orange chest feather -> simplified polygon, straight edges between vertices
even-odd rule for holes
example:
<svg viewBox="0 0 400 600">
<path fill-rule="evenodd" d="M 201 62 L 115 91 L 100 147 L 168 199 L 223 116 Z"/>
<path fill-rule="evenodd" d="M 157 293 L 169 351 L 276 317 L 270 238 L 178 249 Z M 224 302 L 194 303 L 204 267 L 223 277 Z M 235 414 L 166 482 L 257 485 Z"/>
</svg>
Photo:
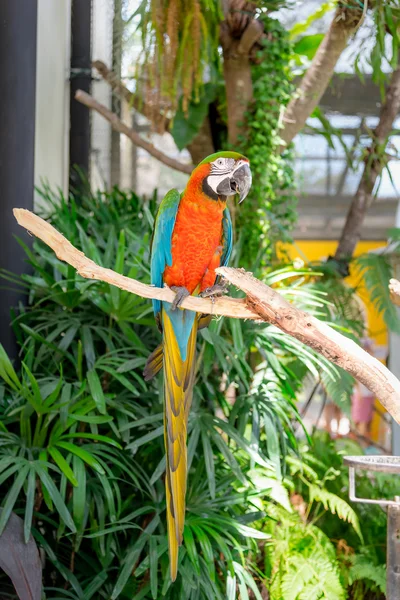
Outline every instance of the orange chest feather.
<svg viewBox="0 0 400 600">
<path fill-rule="evenodd" d="M 165 269 L 164 280 L 169 286 L 179 286 L 186 287 L 192 293 L 200 286 L 211 265 L 216 263 L 215 256 L 221 255 L 222 247 L 222 222 L 225 203 L 209 199 L 203 196 L 198 199 L 190 198 L 184 196 L 180 202 L 172 238 L 172 266 Z"/>
</svg>

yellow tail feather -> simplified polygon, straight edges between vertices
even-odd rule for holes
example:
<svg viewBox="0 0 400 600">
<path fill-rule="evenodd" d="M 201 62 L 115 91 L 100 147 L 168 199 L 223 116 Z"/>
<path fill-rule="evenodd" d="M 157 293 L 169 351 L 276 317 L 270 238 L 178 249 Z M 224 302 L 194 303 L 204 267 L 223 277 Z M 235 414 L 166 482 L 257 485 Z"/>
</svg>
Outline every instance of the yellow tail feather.
<svg viewBox="0 0 400 600">
<path fill-rule="evenodd" d="M 162 313 L 163 333 L 164 376 L 164 402 L 165 406 L 164 417 L 166 458 L 167 458 L 166 487 L 168 531 L 171 581 L 176 580 L 178 560 L 178 547 L 182 543 L 185 514 L 185 503 L 187 472 L 187 450 L 186 445 L 188 416 L 192 399 L 195 370 L 196 339 L 198 319 L 195 319 L 188 343 L 186 359 L 182 360 L 179 348 L 171 322 L 167 313 L 163 309 Z"/>
</svg>

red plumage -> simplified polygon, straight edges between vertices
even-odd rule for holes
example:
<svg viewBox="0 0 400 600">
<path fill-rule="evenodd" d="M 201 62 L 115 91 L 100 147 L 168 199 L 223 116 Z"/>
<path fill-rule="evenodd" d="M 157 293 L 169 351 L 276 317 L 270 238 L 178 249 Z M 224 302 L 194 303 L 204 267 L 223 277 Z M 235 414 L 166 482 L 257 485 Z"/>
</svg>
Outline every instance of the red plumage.
<svg viewBox="0 0 400 600">
<path fill-rule="evenodd" d="M 219 265 L 223 248 L 222 231 L 223 212 L 226 206 L 226 202 L 209 198 L 202 190 L 203 181 L 209 173 L 210 165 L 204 164 L 196 169 L 192 175 L 180 202 L 172 237 L 172 267 L 167 266 L 163 277 L 168 286 L 186 287 L 192 295 L 195 291 L 203 291 L 214 284 L 216 277 L 215 270 Z"/>
</svg>

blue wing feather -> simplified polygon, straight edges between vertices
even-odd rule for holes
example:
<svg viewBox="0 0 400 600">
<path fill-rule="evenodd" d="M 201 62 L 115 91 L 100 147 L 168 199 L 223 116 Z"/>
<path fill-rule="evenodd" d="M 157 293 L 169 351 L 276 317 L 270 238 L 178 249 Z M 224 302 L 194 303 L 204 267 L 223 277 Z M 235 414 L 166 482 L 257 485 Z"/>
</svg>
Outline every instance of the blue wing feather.
<svg viewBox="0 0 400 600">
<path fill-rule="evenodd" d="M 156 216 L 153 235 L 151 251 L 151 284 L 157 287 L 163 287 L 163 274 L 167 265 L 172 267 L 172 235 L 180 200 L 180 193 L 175 189 L 168 192 L 161 203 Z M 153 308 L 156 318 L 161 310 L 161 301 L 157 300 L 153 300 Z"/>
<path fill-rule="evenodd" d="M 157 287 L 163 287 L 163 276 L 166 266 L 172 266 L 172 236 L 180 200 L 180 193 L 175 189 L 168 192 L 161 203 L 156 217 L 153 236 L 151 254 L 151 283 Z M 180 351 L 182 360 L 186 360 L 188 342 L 196 315 L 193 311 L 181 310 L 177 310 L 171 311 L 171 307 L 170 303 L 153 300 L 153 308 L 156 319 L 157 319 L 161 311 L 162 304 L 169 315 Z"/>
<path fill-rule="evenodd" d="M 229 209 L 227 206 L 224 211 L 223 218 L 223 241 L 224 243 L 223 248 L 223 252 L 221 256 L 221 266 L 227 266 L 232 252 L 233 242 L 233 236 L 232 223 Z"/>
<path fill-rule="evenodd" d="M 172 266 L 172 236 L 180 200 L 180 193 L 174 189 L 167 193 L 161 204 L 156 217 L 153 236 L 151 254 L 151 283 L 157 287 L 163 287 L 163 276 L 166 266 Z M 196 315 L 193 311 L 181 310 L 171 311 L 169 303 L 164 302 L 164 307 L 170 318 L 179 347 L 182 360 L 186 360 L 188 341 Z M 223 219 L 223 251 L 221 257 L 221 265 L 227 265 L 232 251 L 232 244 L 233 240 L 231 219 L 229 209 L 225 208 Z M 158 300 L 153 300 L 153 308 L 156 319 L 161 311 L 162 302 Z"/>
</svg>

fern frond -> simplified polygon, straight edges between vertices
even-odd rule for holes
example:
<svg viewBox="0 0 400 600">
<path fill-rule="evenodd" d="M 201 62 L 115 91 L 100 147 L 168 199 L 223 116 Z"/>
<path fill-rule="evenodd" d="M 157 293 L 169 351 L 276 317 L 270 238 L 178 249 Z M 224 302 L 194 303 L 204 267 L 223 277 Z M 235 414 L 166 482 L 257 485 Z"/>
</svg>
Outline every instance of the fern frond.
<svg viewBox="0 0 400 600">
<path fill-rule="evenodd" d="M 335 494 L 315 484 L 309 484 L 310 502 L 315 501 L 321 502 L 326 510 L 329 510 L 332 514 L 336 514 L 341 519 L 350 523 L 362 541 L 363 539 L 357 514 L 347 502 Z"/>
<path fill-rule="evenodd" d="M 345 600 L 346 596 L 346 593 L 340 581 L 339 573 L 335 570 L 332 569 L 331 563 L 328 563 L 320 567 L 326 569 L 320 574 L 324 575 L 319 579 L 313 580 L 307 584 L 302 592 L 298 597 L 298 600 L 314 600 L 318 599 L 325 600 Z"/>
<path fill-rule="evenodd" d="M 353 563 L 349 570 L 349 581 L 352 585 L 355 581 L 366 580 L 372 581 L 379 589 L 382 593 L 386 592 L 386 565 L 374 565 L 366 556 L 358 554 L 351 557 Z"/>
<path fill-rule="evenodd" d="M 297 600 L 299 595 L 308 583 L 308 582 L 314 578 L 314 571 L 311 567 L 310 560 L 300 554 L 290 555 L 290 561 L 286 566 L 286 572 L 282 578 L 281 589 L 283 600 Z"/>
<path fill-rule="evenodd" d="M 290 561 L 286 568 L 287 570 L 282 579 L 281 588 L 282 596 L 282 600 L 314 600 L 318 599 L 331 600 L 344 600 L 345 596 L 345 591 L 341 583 L 338 568 L 335 560 L 331 560 L 322 552 L 314 552 L 308 558 L 301 554 L 294 554 L 290 557 Z"/>
</svg>

